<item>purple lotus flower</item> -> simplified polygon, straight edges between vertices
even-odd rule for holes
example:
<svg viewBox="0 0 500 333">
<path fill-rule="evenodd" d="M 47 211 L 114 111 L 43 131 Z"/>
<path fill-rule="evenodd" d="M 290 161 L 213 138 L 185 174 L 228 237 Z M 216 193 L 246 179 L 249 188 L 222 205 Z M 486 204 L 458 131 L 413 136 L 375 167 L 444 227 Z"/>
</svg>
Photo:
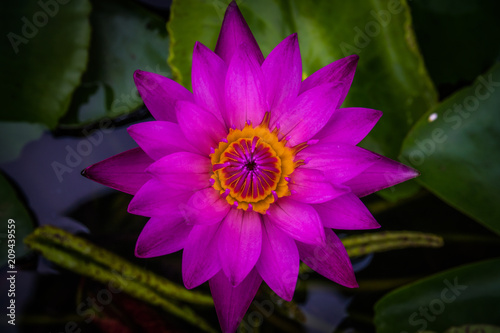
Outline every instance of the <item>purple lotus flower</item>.
<svg viewBox="0 0 500 333">
<path fill-rule="evenodd" d="M 297 279 L 300 260 L 331 280 L 347 287 L 357 287 L 350 260 L 340 240 L 331 229 L 370 229 L 380 227 L 358 198 L 417 176 L 417 171 L 357 146 L 382 115 L 380 111 L 362 108 L 339 108 L 351 85 L 358 57 L 350 56 L 331 63 L 302 81 L 301 57 L 296 33 L 287 37 L 265 59 L 236 4 L 232 2 L 227 9 L 214 53 L 200 42 L 195 43 L 192 66 L 192 93 L 172 80 L 153 73 L 136 71 L 134 77 L 139 92 L 156 121 L 134 124 L 127 130 L 140 147 L 119 154 L 87 168 L 84 175 L 102 184 L 133 195 L 128 211 L 134 214 L 151 217 L 138 238 L 135 253 L 137 257 L 155 257 L 183 250 L 182 273 L 185 286 L 192 289 L 208 280 L 222 330 L 230 332 L 236 329 L 263 280 L 283 299 L 291 301 Z"/>
</svg>

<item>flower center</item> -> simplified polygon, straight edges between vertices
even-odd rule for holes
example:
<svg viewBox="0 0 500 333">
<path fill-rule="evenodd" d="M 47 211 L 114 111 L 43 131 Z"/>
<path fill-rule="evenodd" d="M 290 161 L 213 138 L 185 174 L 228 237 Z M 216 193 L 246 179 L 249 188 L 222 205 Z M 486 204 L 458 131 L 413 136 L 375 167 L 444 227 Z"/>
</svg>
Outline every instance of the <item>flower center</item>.
<svg viewBox="0 0 500 333">
<path fill-rule="evenodd" d="M 281 162 L 272 147 L 257 136 L 250 138 L 240 138 L 230 144 L 221 155 L 219 163 L 213 166 L 214 172 L 220 169 L 219 176 L 222 187 L 230 190 L 230 194 L 239 202 L 256 203 L 276 190 L 281 173 Z"/>
<path fill-rule="evenodd" d="M 245 168 L 249 171 L 254 171 L 256 169 L 257 165 L 258 164 L 254 161 L 252 161 L 245 164 Z"/>
<path fill-rule="evenodd" d="M 214 188 L 224 196 L 229 204 L 248 211 L 252 210 L 264 214 L 272 203 L 280 197 L 291 195 L 288 187 L 289 177 L 297 166 L 302 165 L 303 161 L 294 162 L 295 154 L 307 145 L 301 144 L 292 148 L 286 146 L 286 139 L 278 140 L 279 131 L 276 127 L 272 132 L 269 127 L 270 114 L 266 113 L 261 124 L 255 128 L 248 124 L 241 130 L 237 129 L 231 129 L 227 137 L 220 142 L 217 149 L 212 150 L 211 157 L 213 172 L 211 179 Z"/>
</svg>

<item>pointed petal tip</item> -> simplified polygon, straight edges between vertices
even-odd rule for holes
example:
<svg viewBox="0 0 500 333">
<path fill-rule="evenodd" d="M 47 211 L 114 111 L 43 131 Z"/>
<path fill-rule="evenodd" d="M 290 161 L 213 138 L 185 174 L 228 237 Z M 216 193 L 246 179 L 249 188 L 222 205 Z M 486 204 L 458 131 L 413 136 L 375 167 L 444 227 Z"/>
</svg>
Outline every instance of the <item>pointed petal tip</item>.
<svg viewBox="0 0 500 333">
<path fill-rule="evenodd" d="M 306 244 L 318 246 L 323 246 L 327 244 L 327 237 L 324 228 L 321 228 L 321 232 L 317 236 L 314 241 L 315 242 L 310 242 Z M 311 208 L 312 206 L 308 204 Z M 321 224 L 322 226 L 322 221 Z"/>
<path fill-rule="evenodd" d="M 200 58 L 206 58 L 207 55 L 205 54 L 208 52 L 212 52 L 208 47 L 199 41 L 196 41 L 194 45 L 193 52 L 193 63 L 196 61 L 201 61 L 196 59 Z"/>
<path fill-rule="evenodd" d="M 297 282 L 298 278 L 298 274 L 297 273 L 297 278 L 293 287 L 283 287 L 278 290 L 279 289 L 275 289 L 271 288 L 279 297 L 288 302 L 292 301 L 294 294 L 295 290 L 295 286 Z"/>
<path fill-rule="evenodd" d="M 145 78 L 145 72 L 142 70 L 137 69 L 137 70 L 134 71 L 133 76 L 135 82 L 137 85 L 137 83 Z"/>
<path fill-rule="evenodd" d="M 286 301 L 289 302 L 291 302 L 293 298 L 293 294 L 282 294 L 281 298 Z"/>
<path fill-rule="evenodd" d="M 132 139 L 134 136 L 133 136 L 136 132 L 135 126 L 134 125 L 130 125 L 132 126 L 129 126 L 126 130 L 130 137 L 131 135 Z"/>
<path fill-rule="evenodd" d="M 278 296 L 285 301 L 288 302 L 292 301 L 294 294 L 295 288 L 290 290 L 289 289 L 281 288 L 280 289 L 272 288 L 268 285 L 269 288 Z"/>
<path fill-rule="evenodd" d="M 214 52 L 224 60 L 228 65 L 230 62 L 233 55 L 241 42 L 246 42 L 251 45 L 251 52 L 256 58 L 261 65 L 264 61 L 264 57 L 254 37 L 237 4 L 233 1 L 227 6 L 219 35 L 217 41 Z"/>
<path fill-rule="evenodd" d="M 91 168 L 89 167 L 86 168 L 82 170 L 81 170 L 80 174 L 84 177 L 89 178 L 88 175 L 88 171 L 87 173 L 88 168 Z"/>
<path fill-rule="evenodd" d="M 94 172 L 94 171 L 100 162 L 96 163 L 95 163 L 83 169 L 80 174 L 88 179 L 101 183 L 99 180 L 98 172 Z"/>
<path fill-rule="evenodd" d="M 141 208 L 140 204 L 137 204 L 137 201 L 133 199 L 137 198 L 137 196 L 134 196 L 127 207 L 127 212 L 134 215 L 145 216 L 145 215 L 141 213 Z M 149 217 L 151 217 L 150 215 Z"/>
<path fill-rule="evenodd" d="M 350 229 L 346 229 L 349 230 L 370 230 L 377 229 L 381 228 L 381 225 L 374 219 L 376 218 L 372 218 L 370 219 L 365 219 L 363 222 L 362 228 Z M 338 228 L 336 229 L 342 230 L 342 228 Z"/>
<path fill-rule="evenodd" d="M 137 247 L 137 243 L 134 251 L 134 256 L 138 258 L 145 258 L 141 253 L 140 254 Z"/>
<path fill-rule="evenodd" d="M 227 7 L 225 13 L 225 18 L 230 15 L 241 15 L 240 9 L 235 0 L 232 0 Z"/>
<path fill-rule="evenodd" d="M 347 282 L 341 285 L 345 286 L 343 287 L 352 288 L 359 288 L 359 286 L 357 282 L 354 277 L 354 279 L 351 281 Z"/>
<path fill-rule="evenodd" d="M 237 278 L 234 274 L 230 274 L 230 276 L 227 276 L 228 279 L 230 283 L 233 287 L 237 287 L 244 279 L 246 276 L 242 278 L 238 279 Z"/>
<path fill-rule="evenodd" d="M 139 242 L 136 242 L 135 249 L 134 248 L 134 253 L 135 257 L 140 258 L 150 258 L 154 256 L 148 256 L 146 252 L 145 254 L 139 247 Z"/>
<path fill-rule="evenodd" d="M 323 230 L 316 238 L 308 240 L 309 241 L 305 242 L 306 244 L 318 246 L 322 246 L 326 245 L 326 236 Z"/>
<path fill-rule="evenodd" d="M 127 212 L 134 215 L 136 215 L 138 214 L 135 214 L 136 208 L 137 207 L 133 207 L 136 205 L 132 205 L 132 201 L 131 201 L 128 206 L 127 208 Z"/>
<path fill-rule="evenodd" d="M 198 41 L 196 41 L 194 45 L 194 50 L 199 52 L 201 50 L 199 49 L 206 48 L 207 48 L 204 44 Z"/>
<path fill-rule="evenodd" d="M 383 112 L 379 110 L 374 110 L 373 116 L 375 124 L 378 123 L 378 122 L 381 118 L 383 116 Z"/>
<path fill-rule="evenodd" d="M 412 167 L 408 166 L 408 161 L 402 156 L 398 156 L 398 159 L 403 162 L 397 162 L 400 164 L 400 168 L 404 168 L 399 170 L 404 176 L 405 181 L 418 177 L 422 174 L 417 170 Z"/>
<path fill-rule="evenodd" d="M 422 174 L 419 171 L 411 167 L 408 167 L 410 173 L 413 177 L 411 178 L 414 178 L 419 176 Z"/>
<path fill-rule="evenodd" d="M 195 288 L 197 285 L 193 283 L 193 281 L 187 277 L 183 275 L 183 283 L 186 289 L 190 290 Z"/>
<path fill-rule="evenodd" d="M 94 172 L 94 169 L 99 166 L 98 165 L 101 162 L 95 163 L 83 169 L 80 174 L 84 177 L 88 179 L 92 180 L 101 184 L 102 183 L 100 180 L 99 174 L 98 172 Z M 102 185 L 106 185 L 106 186 L 108 185 L 104 184 Z"/>
<path fill-rule="evenodd" d="M 350 61 L 354 62 L 358 62 L 359 58 L 360 57 L 356 54 L 352 54 L 354 55 L 351 55 L 347 57 Z"/>
<path fill-rule="evenodd" d="M 232 333 L 236 331 L 251 303 L 261 284 L 262 279 L 258 273 L 254 270 L 253 270 L 244 281 L 237 287 L 232 287 L 223 272 L 220 272 L 210 279 L 209 283 L 214 302 L 215 307 L 221 328 L 222 332 Z"/>
<path fill-rule="evenodd" d="M 299 49 L 298 35 L 296 32 L 290 35 L 286 38 L 292 47 L 292 48 Z M 300 50 L 299 53 L 300 55 Z"/>
<path fill-rule="evenodd" d="M 126 130 L 128 134 L 135 142 L 139 144 L 137 140 L 136 142 L 137 135 L 140 134 L 139 130 L 137 125 L 141 125 L 139 124 L 134 124 L 130 126 L 129 126 Z"/>
<path fill-rule="evenodd" d="M 140 94 L 142 93 L 141 89 L 144 90 L 151 90 L 151 88 L 156 86 L 158 84 L 157 80 L 162 78 L 165 79 L 163 75 L 138 69 L 134 71 L 133 76 L 134 82 Z"/>
<path fill-rule="evenodd" d="M 359 61 L 359 56 L 355 54 L 354 54 L 347 57 L 346 56 L 347 61 L 346 66 L 348 69 L 349 67 L 351 71 L 354 71 L 357 67 L 357 65 Z M 352 77 L 351 77 L 348 84 L 350 88 L 350 84 L 352 81 Z"/>
<path fill-rule="evenodd" d="M 184 269 L 184 264 L 183 262 L 182 269 L 182 280 L 184 285 L 186 289 L 190 290 L 195 288 L 206 282 L 205 278 L 195 277 L 190 273 L 192 271 L 188 271 Z"/>
<path fill-rule="evenodd" d="M 182 277 L 183 283 L 186 289 L 190 290 L 193 289 L 199 285 L 195 283 L 193 283 L 193 279 L 192 279 L 184 273 L 184 271 L 183 270 Z"/>
<path fill-rule="evenodd" d="M 279 45 L 282 43 L 286 43 L 284 44 L 289 46 L 288 47 L 292 46 L 293 47 L 297 47 L 299 46 L 294 44 L 298 44 L 298 35 L 296 32 L 288 36 L 284 39 L 277 45 Z"/>
<path fill-rule="evenodd" d="M 158 167 L 153 165 L 155 164 L 153 163 L 145 169 L 144 172 L 152 176 L 154 176 L 154 173 L 155 169 L 158 169 Z"/>
<path fill-rule="evenodd" d="M 185 242 L 188 235 L 192 228 L 186 224 L 181 216 L 175 214 L 158 217 L 154 217 L 149 219 L 137 239 L 134 251 L 134 255 L 138 258 L 150 258 L 163 256 L 172 253 L 176 252 L 184 248 Z"/>
<path fill-rule="evenodd" d="M 410 171 L 411 178 L 409 179 L 412 179 L 420 176 L 421 174 L 418 170 L 411 168 L 411 173 Z"/>
</svg>

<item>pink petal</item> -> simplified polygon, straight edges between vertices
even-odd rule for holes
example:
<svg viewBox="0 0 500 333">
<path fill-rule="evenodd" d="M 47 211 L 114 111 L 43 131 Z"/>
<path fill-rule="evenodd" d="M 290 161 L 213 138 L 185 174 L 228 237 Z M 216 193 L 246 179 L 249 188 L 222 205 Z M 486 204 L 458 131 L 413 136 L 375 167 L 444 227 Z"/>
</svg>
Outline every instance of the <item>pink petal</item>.
<svg viewBox="0 0 500 333">
<path fill-rule="evenodd" d="M 314 136 L 314 139 L 319 139 L 322 143 L 331 142 L 338 142 L 356 145 L 368 134 L 380 118 L 382 116 L 382 112 L 377 110 L 362 108 L 346 108 L 336 110 L 328 122 L 322 130 Z"/>
<path fill-rule="evenodd" d="M 301 88 L 299 94 L 318 86 L 326 83 L 343 82 L 342 93 L 341 93 L 335 108 L 338 109 L 342 104 L 351 86 L 359 57 L 356 55 L 352 55 L 338 60 L 322 68 L 311 75 L 307 79 L 302 82 Z"/>
<path fill-rule="evenodd" d="M 254 268 L 238 286 L 233 286 L 222 270 L 211 279 L 209 283 L 217 314 L 221 328 L 223 333 L 232 333 L 236 331 L 240 322 L 243 318 L 251 303 L 260 286 L 262 279 Z"/>
<path fill-rule="evenodd" d="M 345 185 L 350 187 L 353 193 L 360 197 L 370 194 L 385 188 L 390 187 L 421 175 L 418 171 L 405 165 L 385 157 L 378 155 L 380 157 L 378 161 L 355 177 L 347 181 Z"/>
<path fill-rule="evenodd" d="M 255 265 L 259 257 L 261 250 L 262 238 L 261 219 L 259 214 L 254 212 L 246 212 L 240 209 L 231 209 L 226 217 L 221 224 L 218 249 L 221 262 L 222 269 L 232 285 L 235 286 L 242 282 Z"/>
<path fill-rule="evenodd" d="M 183 101 L 181 101 L 176 104 L 177 116 L 182 132 L 192 145 L 196 147 L 201 152 L 207 156 L 210 154 L 210 148 L 215 148 L 221 140 L 226 137 L 227 133 L 225 126 L 211 113 L 192 103 Z"/>
<path fill-rule="evenodd" d="M 209 180 L 212 166 L 209 158 L 207 157 L 192 153 L 186 152 L 178 152 L 166 156 L 155 162 L 146 170 L 156 178 L 167 185 L 171 188 L 190 190 L 198 190 L 206 188 L 210 186 Z"/>
<path fill-rule="evenodd" d="M 273 50 L 267 57 L 262 65 L 262 69 L 267 95 L 267 102 L 272 115 L 276 118 L 280 118 L 281 114 L 290 110 L 290 104 L 298 94 L 300 88 L 302 77 L 302 65 L 298 41 L 296 32 L 285 39 L 273 49 Z"/>
<path fill-rule="evenodd" d="M 150 157 L 157 160 L 169 154 L 176 152 L 183 151 L 197 152 L 199 151 L 190 145 L 182 132 L 178 124 L 164 121 L 150 121 L 131 125 L 127 130 L 129 134 Z"/>
<path fill-rule="evenodd" d="M 332 200 L 321 204 L 313 205 L 322 220 L 324 226 L 328 228 L 350 230 L 358 230 L 379 228 L 380 226 L 361 200 L 354 193 L 347 193 Z"/>
<path fill-rule="evenodd" d="M 315 87 L 299 95 L 293 102 L 293 107 L 287 112 L 283 112 L 276 121 L 281 125 L 281 132 L 285 136 L 290 136 L 289 144 L 295 145 L 306 141 L 311 138 L 323 128 L 330 118 L 335 110 L 335 106 L 342 92 L 342 83 L 337 82 L 335 83 L 330 83 Z"/>
<path fill-rule="evenodd" d="M 129 213 L 138 215 L 151 217 L 156 216 L 163 216 L 167 214 L 173 214 L 180 211 L 186 204 L 193 193 L 193 191 L 188 191 L 171 188 L 158 180 L 153 178 L 143 185 L 130 202 L 128 208 Z"/>
<path fill-rule="evenodd" d="M 299 269 L 299 254 L 294 240 L 277 228 L 264 216 L 263 230 L 262 249 L 260 257 L 256 265 L 258 272 L 271 289 L 279 296 L 287 301 L 291 301 L 293 296 L 297 280 Z"/>
<path fill-rule="evenodd" d="M 176 102 L 180 100 L 194 101 L 193 96 L 188 90 L 176 82 L 170 79 L 154 73 L 138 70 L 134 72 L 134 80 L 137 88 L 145 104 L 153 117 L 157 120 L 177 122 L 175 107 Z"/>
<path fill-rule="evenodd" d="M 240 44 L 244 43 L 248 45 L 249 52 L 251 52 L 253 58 L 257 59 L 259 64 L 263 64 L 264 58 L 256 41 L 251 31 L 241 13 L 235 1 L 232 1 L 227 8 L 217 42 L 215 49 L 215 53 L 221 57 L 228 65 L 231 62 L 232 58 Z"/>
<path fill-rule="evenodd" d="M 327 179 L 334 184 L 344 183 L 346 181 L 355 177 L 379 160 L 382 156 L 359 147 L 341 143 L 321 143 L 321 142 L 305 149 L 299 153 L 298 158 L 307 160 L 307 164 L 302 168 L 315 169 L 322 171 Z"/>
<path fill-rule="evenodd" d="M 312 269 L 329 279 L 344 286 L 351 288 L 358 287 L 350 259 L 345 248 L 340 240 L 333 231 L 329 229 L 325 229 L 326 239 L 325 243 L 321 245 L 311 245 L 297 242 L 297 245 L 301 260 Z"/>
<path fill-rule="evenodd" d="M 271 222 L 291 237 L 305 243 L 316 244 L 320 244 L 325 241 L 324 229 L 317 213 L 311 206 L 285 197 L 274 203 L 270 207 L 267 212 L 268 217 Z"/>
<path fill-rule="evenodd" d="M 221 268 L 217 250 L 217 237 L 220 224 L 215 224 L 206 226 L 202 225 L 194 226 L 186 242 L 182 257 L 182 275 L 184 284 L 186 288 L 191 289 L 198 286 L 214 276 Z"/>
<path fill-rule="evenodd" d="M 135 253 L 136 256 L 142 258 L 147 258 L 160 256 L 172 253 L 181 250 L 184 246 L 187 238 L 192 228 L 192 226 L 187 225 L 183 217 L 178 214 L 173 214 L 160 217 L 152 217 L 147 223 L 139 236 L 136 244 Z"/>
<path fill-rule="evenodd" d="M 293 199 L 305 203 L 319 203 L 331 200 L 350 191 L 348 187 L 340 185 L 334 185 L 328 182 L 323 173 L 320 171 L 312 169 L 298 168 L 293 173 L 291 176 L 291 181 L 289 184 L 289 188 L 293 193 L 291 197 Z"/>
<path fill-rule="evenodd" d="M 144 153 L 141 148 L 135 148 L 116 155 L 90 166 L 83 170 L 82 174 L 86 177 L 106 186 L 130 194 L 134 194 L 152 177 L 144 171 L 154 160 Z"/>
<path fill-rule="evenodd" d="M 245 126 L 248 119 L 255 125 L 260 123 L 266 111 L 268 110 L 265 98 L 266 97 L 264 88 L 262 71 L 259 64 L 256 59 L 251 56 L 249 47 L 243 43 L 237 50 L 233 57 L 229 66 L 225 84 L 225 95 L 226 101 L 225 116 L 226 124 L 241 129 Z"/>
<path fill-rule="evenodd" d="M 196 192 L 192 195 L 187 204 L 183 213 L 188 224 L 202 224 L 207 225 L 217 223 L 222 221 L 228 213 L 231 207 L 226 200 L 220 195 L 218 191 L 211 187 L 204 189 Z"/>
<path fill-rule="evenodd" d="M 192 82 L 193 92 L 196 103 L 212 113 L 223 123 L 222 117 L 224 106 L 224 91 L 225 79 L 227 71 L 227 65 L 223 60 L 204 45 L 197 41 L 194 48 L 192 64 Z"/>
</svg>

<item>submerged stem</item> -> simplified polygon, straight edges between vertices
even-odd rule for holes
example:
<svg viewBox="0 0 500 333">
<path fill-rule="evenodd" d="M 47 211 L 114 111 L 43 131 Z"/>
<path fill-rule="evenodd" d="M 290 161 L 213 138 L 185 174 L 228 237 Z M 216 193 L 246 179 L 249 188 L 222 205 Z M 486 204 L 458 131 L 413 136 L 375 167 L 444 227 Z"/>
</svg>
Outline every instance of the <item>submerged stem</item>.
<svg viewBox="0 0 500 333">
<path fill-rule="evenodd" d="M 188 306 L 178 303 L 180 301 L 203 305 L 213 305 L 213 301 L 210 296 L 200 293 L 186 290 L 183 286 L 178 285 L 166 279 L 132 264 L 122 258 L 79 237 L 73 235 L 61 229 L 51 226 L 44 226 L 37 229 L 25 239 L 25 243 L 31 248 L 40 252 L 49 260 L 67 269 L 110 285 L 116 290 L 122 290 L 135 297 L 151 304 L 159 306 L 168 312 L 181 318 L 207 332 L 216 332 L 204 319 L 199 316 Z"/>
</svg>

